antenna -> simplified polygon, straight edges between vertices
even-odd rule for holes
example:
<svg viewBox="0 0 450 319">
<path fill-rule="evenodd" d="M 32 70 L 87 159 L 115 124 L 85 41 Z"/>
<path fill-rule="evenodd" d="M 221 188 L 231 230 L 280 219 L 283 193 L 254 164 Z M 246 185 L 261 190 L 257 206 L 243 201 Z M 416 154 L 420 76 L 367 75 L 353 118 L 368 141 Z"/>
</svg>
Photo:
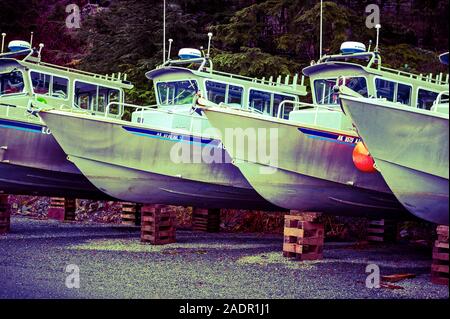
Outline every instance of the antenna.
<svg viewBox="0 0 450 319">
<path fill-rule="evenodd" d="M 41 54 L 44 47 L 44 44 L 42 43 L 40 43 L 39 46 L 38 57 L 40 61 L 41 58 Z"/>
<path fill-rule="evenodd" d="M 378 23 L 375 27 L 377 31 L 376 45 L 374 51 L 377 52 L 379 51 L 379 41 L 380 33 L 381 25 L 379 24 Z"/>
<path fill-rule="evenodd" d="M 164 0 L 163 3 L 163 63 L 167 62 L 166 61 L 166 0 Z"/>
<path fill-rule="evenodd" d="M 33 42 L 34 32 L 31 32 L 30 41 L 30 46 L 32 49 Z"/>
<path fill-rule="evenodd" d="M 372 44 L 372 40 L 369 40 L 368 52 L 370 52 Z"/>
<path fill-rule="evenodd" d="M 320 52 L 319 61 L 322 57 L 323 49 L 323 0 L 321 0 L 320 5 Z"/>
<path fill-rule="evenodd" d="M 173 41 L 173 39 L 169 39 L 169 47 L 168 51 L 167 60 L 170 61 L 171 50 Z"/>
<path fill-rule="evenodd" d="M 4 51 L 4 45 L 5 41 L 6 33 L 3 33 L 1 34 L 2 38 L 1 51 L 0 53 L 2 54 Z"/>
<path fill-rule="evenodd" d="M 208 47 L 207 56 L 205 57 L 210 58 L 211 40 L 212 42 L 213 33 L 209 32 L 211 33 L 208 33 L 209 40 L 208 43 Z"/>
</svg>

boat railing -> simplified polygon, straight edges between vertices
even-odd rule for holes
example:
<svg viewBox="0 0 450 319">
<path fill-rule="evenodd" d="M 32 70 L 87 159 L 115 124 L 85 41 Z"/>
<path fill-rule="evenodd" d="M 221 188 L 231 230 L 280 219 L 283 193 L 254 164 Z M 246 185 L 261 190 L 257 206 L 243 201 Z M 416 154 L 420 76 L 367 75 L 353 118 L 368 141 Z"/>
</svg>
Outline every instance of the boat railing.
<svg viewBox="0 0 450 319">
<path fill-rule="evenodd" d="M 121 111 L 121 112 L 118 117 L 123 117 L 124 109 L 126 107 L 133 108 L 137 110 L 137 112 L 142 112 L 142 115 L 144 111 L 161 111 L 157 109 L 158 105 L 147 105 L 145 106 L 132 104 L 120 102 L 110 102 L 106 107 L 104 116 L 105 118 L 109 117 L 111 108 L 113 106 L 118 106 Z"/>
<path fill-rule="evenodd" d="M 39 117 L 34 116 L 30 111 L 31 107 L 31 101 L 32 103 L 31 99 L 28 106 L 16 105 L 5 103 L 0 102 L 0 109 L 5 108 L 6 109 L 5 113 L 1 112 L 0 113 L 0 115 L 5 117 L 6 119 L 24 121 L 30 123 L 35 123 L 44 124 L 43 120 Z M 12 112 L 13 109 L 18 110 L 23 110 L 23 115 L 13 115 L 14 112 Z"/>
<path fill-rule="evenodd" d="M 294 105 L 293 111 L 299 111 L 307 109 L 315 109 L 315 113 L 314 124 L 316 125 L 320 114 L 320 110 L 324 110 L 334 112 L 341 112 L 341 110 L 340 109 L 325 105 L 321 105 L 315 104 L 296 101 L 285 100 L 280 103 L 278 110 L 277 118 L 282 119 L 284 114 L 285 105 L 290 104 Z"/>
<path fill-rule="evenodd" d="M 441 92 L 440 92 L 436 99 L 433 103 L 433 105 L 431 109 L 431 111 L 436 112 L 438 112 L 438 106 L 441 104 L 449 103 L 449 91 L 443 91 Z M 444 99 L 445 95 L 447 97 Z"/>
</svg>

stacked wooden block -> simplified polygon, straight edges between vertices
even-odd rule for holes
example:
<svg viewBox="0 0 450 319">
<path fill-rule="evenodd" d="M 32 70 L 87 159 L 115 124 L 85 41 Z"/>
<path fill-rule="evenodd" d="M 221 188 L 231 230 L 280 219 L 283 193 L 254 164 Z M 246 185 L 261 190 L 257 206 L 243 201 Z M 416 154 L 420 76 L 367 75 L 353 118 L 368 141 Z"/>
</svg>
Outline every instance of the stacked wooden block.
<svg viewBox="0 0 450 319">
<path fill-rule="evenodd" d="M 193 216 L 192 223 L 194 231 L 198 231 L 214 233 L 220 231 L 220 209 L 205 209 L 193 208 Z"/>
<path fill-rule="evenodd" d="M 121 215 L 122 223 L 123 225 L 134 226 L 140 226 L 141 224 L 141 209 L 142 205 L 141 204 L 129 203 L 122 203 L 122 211 Z"/>
<path fill-rule="evenodd" d="M 8 233 L 10 230 L 10 207 L 8 203 L 8 196 L 6 195 L 0 195 L 0 235 Z"/>
<path fill-rule="evenodd" d="M 302 216 L 290 215 L 286 215 L 285 220 L 283 254 L 286 257 L 292 257 L 302 261 L 307 260 L 318 260 L 323 258 L 324 232 L 324 228 L 323 224 L 304 220 Z"/>
<path fill-rule="evenodd" d="M 374 242 L 378 243 L 385 242 L 395 242 L 397 235 L 397 225 L 395 221 L 383 219 L 381 220 L 373 220 L 369 222 L 369 226 L 367 230 L 367 240 L 370 242 Z"/>
<path fill-rule="evenodd" d="M 438 226 L 437 231 L 438 238 L 435 243 L 433 251 L 432 278 L 432 282 L 436 284 L 449 285 L 449 226 Z"/>
<path fill-rule="evenodd" d="M 48 210 L 48 218 L 57 220 L 62 221 L 74 221 L 75 219 L 76 204 L 76 200 L 71 198 L 51 198 L 50 206 Z"/>
<path fill-rule="evenodd" d="M 176 215 L 170 207 L 159 205 L 144 205 L 141 209 L 141 241 L 155 245 L 163 245 L 177 242 L 176 241 Z"/>
</svg>

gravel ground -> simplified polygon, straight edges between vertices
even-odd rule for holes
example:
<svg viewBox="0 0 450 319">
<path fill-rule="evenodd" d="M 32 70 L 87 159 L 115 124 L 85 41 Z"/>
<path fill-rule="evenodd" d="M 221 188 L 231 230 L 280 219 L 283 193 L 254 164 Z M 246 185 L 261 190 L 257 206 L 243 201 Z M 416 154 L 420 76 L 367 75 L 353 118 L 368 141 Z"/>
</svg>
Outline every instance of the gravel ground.
<svg viewBox="0 0 450 319">
<path fill-rule="evenodd" d="M 351 244 L 326 243 L 324 254 L 325 260 L 301 263 L 281 256 L 282 236 L 247 234 L 206 234 L 181 231 L 177 233 L 177 243 L 165 246 L 155 246 L 139 244 L 139 229 L 119 226 L 55 222 L 14 217 L 12 221 L 12 233 L 0 237 L 0 298 L 183 298 L 230 298 L 349 299 L 369 299 L 426 298 L 441 299 L 450 297 L 448 287 L 430 284 L 430 251 L 405 245 L 392 245 L 357 249 Z M 379 265 L 382 275 L 402 273 L 413 273 L 418 277 L 397 283 L 404 289 L 369 289 L 365 287 L 366 266 L 373 263 Z M 80 289 L 68 289 L 65 285 L 66 276 L 65 267 L 70 264 L 76 264 L 80 270 Z"/>
</svg>

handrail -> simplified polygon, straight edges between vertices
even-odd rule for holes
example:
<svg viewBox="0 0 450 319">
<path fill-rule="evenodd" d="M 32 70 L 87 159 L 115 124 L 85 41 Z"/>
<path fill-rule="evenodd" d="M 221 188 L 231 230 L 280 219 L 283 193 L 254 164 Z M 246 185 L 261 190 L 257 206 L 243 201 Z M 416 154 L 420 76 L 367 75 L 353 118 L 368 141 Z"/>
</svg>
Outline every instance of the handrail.
<svg viewBox="0 0 450 319">
<path fill-rule="evenodd" d="M 448 98 L 449 94 L 449 91 L 443 91 L 441 92 L 440 92 L 436 99 L 433 103 L 433 105 L 431 109 L 432 112 L 437 112 L 437 106 L 442 103 L 446 101 L 441 99 L 446 95 L 447 95 L 447 104 L 449 100 Z"/>
<path fill-rule="evenodd" d="M 318 120 L 319 110 L 322 109 L 329 111 L 336 112 L 342 112 L 340 109 L 334 108 L 324 105 L 307 103 L 303 102 L 295 101 L 285 100 L 280 103 L 278 110 L 277 118 L 282 119 L 281 115 L 283 114 L 282 109 L 284 112 L 284 106 L 287 104 L 291 104 L 295 105 L 293 111 L 297 111 L 301 109 L 302 106 L 305 109 L 309 108 L 313 108 L 316 110 L 315 115 L 314 123 L 316 126 Z"/>
<path fill-rule="evenodd" d="M 119 109 L 121 106 L 126 107 L 131 107 L 141 111 L 142 113 L 145 110 L 157 111 L 154 109 L 159 106 L 157 105 L 153 105 L 141 106 L 133 104 L 126 103 L 120 102 L 110 102 L 107 106 L 105 110 L 105 116 L 103 117 L 107 118 L 109 114 L 111 106 L 115 105 L 119 106 Z M 123 111 L 121 115 L 119 112 L 119 117 L 123 116 Z"/>
</svg>

